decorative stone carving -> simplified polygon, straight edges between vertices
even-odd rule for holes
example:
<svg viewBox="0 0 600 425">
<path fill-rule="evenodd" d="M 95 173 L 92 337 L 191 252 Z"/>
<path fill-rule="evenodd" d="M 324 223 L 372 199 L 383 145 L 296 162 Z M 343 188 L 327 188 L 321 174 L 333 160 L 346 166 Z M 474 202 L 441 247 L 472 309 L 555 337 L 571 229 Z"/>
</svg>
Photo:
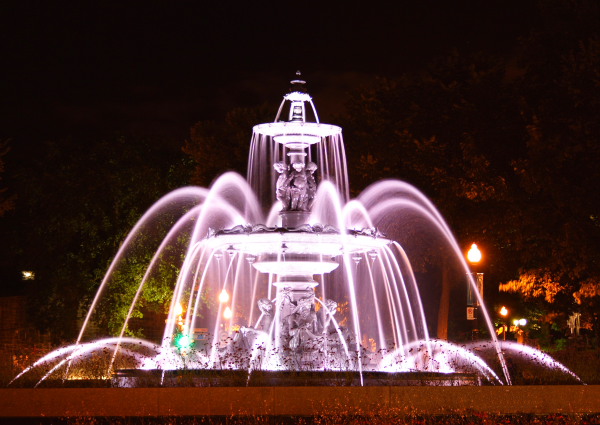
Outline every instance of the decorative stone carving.
<svg viewBox="0 0 600 425">
<path fill-rule="evenodd" d="M 260 310 L 263 316 L 261 321 L 258 326 L 258 328 L 264 331 L 268 332 L 273 318 L 273 314 L 274 306 L 270 300 L 266 298 L 260 298 L 257 303 Z"/>
<path fill-rule="evenodd" d="M 291 200 L 289 166 L 283 162 L 276 162 L 273 166 L 276 171 L 280 174 L 277 181 L 276 186 L 276 197 L 278 201 L 280 201 L 283 206 L 283 210 L 289 210 Z"/>
<path fill-rule="evenodd" d="M 276 162 L 273 167 L 279 174 L 276 186 L 276 199 L 282 203 L 282 211 L 310 211 L 316 191 L 316 181 L 314 176 L 317 166 L 314 162 L 310 162 L 306 165 L 302 162 L 293 162 L 291 170 L 288 165 L 283 162 Z"/>
</svg>

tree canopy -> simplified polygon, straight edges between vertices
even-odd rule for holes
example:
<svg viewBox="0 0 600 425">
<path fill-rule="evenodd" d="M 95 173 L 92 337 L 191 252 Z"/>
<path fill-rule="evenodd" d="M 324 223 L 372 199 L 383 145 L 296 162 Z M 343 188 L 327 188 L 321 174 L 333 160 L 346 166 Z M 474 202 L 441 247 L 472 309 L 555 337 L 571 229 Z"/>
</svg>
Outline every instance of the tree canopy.
<svg viewBox="0 0 600 425">
<path fill-rule="evenodd" d="M 6 194 L 8 188 L 1 185 L 0 188 L 0 217 L 10 210 L 14 207 L 14 197 Z M 5 172 L 5 162 L 4 157 L 8 154 L 9 150 L 9 143 L 6 139 L 0 142 L 0 182 L 2 182 L 3 176 Z"/>
<path fill-rule="evenodd" d="M 233 170 L 245 175 L 253 126 L 265 122 L 271 122 L 274 118 L 275 105 L 263 104 L 253 108 L 236 108 L 227 113 L 223 121 L 200 121 L 191 128 L 190 135 L 183 148 L 184 152 L 190 156 L 195 164 L 191 179 L 192 183 L 205 187 L 209 186 L 215 178 L 227 171 Z"/>
<path fill-rule="evenodd" d="M 584 319 L 598 332 L 600 324 L 597 311 L 600 277 L 600 255 L 599 198 L 595 196 L 600 175 L 600 103 L 600 39 L 595 24 L 599 17 L 597 5 L 578 1 L 574 8 L 563 8 L 563 1 L 544 5 L 541 25 L 509 55 L 493 56 L 478 53 L 467 55 L 456 52 L 443 57 L 421 74 L 408 74 L 396 79 L 382 79 L 376 87 L 356 94 L 350 104 L 346 126 L 347 139 L 351 141 L 350 166 L 354 188 L 359 190 L 373 180 L 393 176 L 408 180 L 434 199 L 462 243 L 477 241 L 485 247 L 491 260 L 488 271 L 501 290 L 519 293 L 529 299 L 538 298 L 549 304 L 545 308 L 566 314 L 575 311 L 584 311 Z"/>
<path fill-rule="evenodd" d="M 30 156 L 26 164 L 14 178 L 14 192 L 19 195 L 15 210 L 2 220 L 3 232 L 14 249 L 2 260 L 21 270 L 35 270 L 35 280 L 27 281 L 26 290 L 30 303 L 29 318 L 42 330 L 51 330 L 55 338 L 72 338 L 78 330 L 78 322 L 87 308 L 111 260 L 133 225 L 150 205 L 167 192 L 185 182 L 185 177 L 181 170 L 181 154 L 161 151 L 154 146 L 149 150 L 150 140 L 121 136 L 113 139 L 101 139 L 48 141 L 35 155 Z"/>
</svg>

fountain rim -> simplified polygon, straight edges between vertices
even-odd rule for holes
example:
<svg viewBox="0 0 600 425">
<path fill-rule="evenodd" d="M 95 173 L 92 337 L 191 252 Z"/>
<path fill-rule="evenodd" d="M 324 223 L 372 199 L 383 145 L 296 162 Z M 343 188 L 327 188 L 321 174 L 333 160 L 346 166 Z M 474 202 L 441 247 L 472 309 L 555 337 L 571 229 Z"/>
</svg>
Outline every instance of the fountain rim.
<svg viewBox="0 0 600 425">
<path fill-rule="evenodd" d="M 336 125 L 310 122 L 305 122 L 294 121 L 290 122 L 277 122 L 258 124 L 253 127 L 253 133 L 271 137 L 290 136 L 296 136 L 310 138 L 314 138 L 314 140 L 308 142 L 311 144 L 320 142 L 322 138 L 342 134 L 342 128 Z"/>
<path fill-rule="evenodd" d="M 362 230 L 347 229 L 345 233 L 336 230 L 332 228 L 326 228 L 321 231 L 308 231 L 303 228 L 291 229 L 280 227 L 272 227 L 260 226 L 259 230 L 253 231 L 246 227 L 240 226 L 235 228 L 222 230 L 210 234 L 203 242 L 206 246 L 215 249 L 233 250 L 247 254 L 258 255 L 273 253 L 300 254 L 313 254 L 333 257 L 345 254 L 359 254 L 381 249 L 392 242 L 374 229 Z"/>
</svg>

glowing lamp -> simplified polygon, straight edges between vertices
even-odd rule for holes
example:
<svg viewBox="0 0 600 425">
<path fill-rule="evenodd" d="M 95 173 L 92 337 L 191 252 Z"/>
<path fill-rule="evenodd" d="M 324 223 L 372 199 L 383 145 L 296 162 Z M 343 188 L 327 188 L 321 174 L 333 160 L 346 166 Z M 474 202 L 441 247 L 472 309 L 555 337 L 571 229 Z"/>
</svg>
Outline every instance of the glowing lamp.
<svg viewBox="0 0 600 425">
<path fill-rule="evenodd" d="M 475 243 L 473 243 L 467 254 L 467 258 L 469 262 L 475 264 L 481 261 L 482 257 L 482 254 Z"/>
<path fill-rule="evenodd" d="M 183 307 L 181 303 L 177 303 L 175 306 L 175 312 L 174 310 L 175 316 L 181 316 L 183 313 Z"/>
<path fill-rule="evenodd" d="M 184 350 L 188 349 L 192 347 L 194 342 L 193 338 L 189 335 L 185 334 L 182 333 L 177 336 L 175 340 L 175 343 L 178 349 L 183 350 Z"/>
<path fill-rule="evenodd" d="M 22 280 L 34 280 L 35 278 L 35 273 L 32 271 L 23 271 L 21 272 L 22 276 Z"/>
<path fill-rule="evenodd" d="M 219 302 L 222 303 L 226 303 L 229 301 L 230 297 L 228 293 L 224 288 L 219 295 Z"/>
<path fill-rule="evenodd" d="M 226 319 L 231 319 L 233 314 L 233 313 L 230 307 L 228 305 L 223 312 L 223 317 Z"/>
<path fill-rule="evenodd" d="M 525 326 L 527 323 L 527 319 L 523 318 L 518 320 L 518 325 L 521 326 Z"/>
<path fill-rule="evenodd" d="M 501 316 L 506 317 L 508 314 L 508 309 L 504 306 L 502 306 L 499 312 Z"/>
</svg>

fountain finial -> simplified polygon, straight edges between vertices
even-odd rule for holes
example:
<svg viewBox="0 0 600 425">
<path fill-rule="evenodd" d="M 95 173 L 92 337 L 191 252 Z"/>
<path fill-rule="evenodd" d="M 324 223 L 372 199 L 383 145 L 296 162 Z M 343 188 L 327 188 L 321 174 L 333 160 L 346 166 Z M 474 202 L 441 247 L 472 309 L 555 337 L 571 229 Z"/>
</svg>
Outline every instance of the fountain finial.
<svg viewBox="0 0 600 425">
<path fill-rule="evenodd" d="M 256 125 L 252 130 L 256 134 L 272 137 L 275 142 L 283 144 L 290 150 L 301 152 L 313 144 L 319 143 L 327 137 L 341 133 L 341 128 L 330 124 L 320 124 L 318 115 L 311 97 L 306 90 L 306 82 L 301 77 L 301 71 L 296 71 L 296 79 L 290 80 L 290 91 L 284 95 L 276 116 L 274 122 Z"/>
<path fill-rule="evenodd" d="M 290 87 L 290 92 L 293 92 L 306 93 L 306 81 L 301 78 L 301 71 L 297 70 L 295 74 L 296 78 L 290 81 L 291 86 Z"/>
</svg>

